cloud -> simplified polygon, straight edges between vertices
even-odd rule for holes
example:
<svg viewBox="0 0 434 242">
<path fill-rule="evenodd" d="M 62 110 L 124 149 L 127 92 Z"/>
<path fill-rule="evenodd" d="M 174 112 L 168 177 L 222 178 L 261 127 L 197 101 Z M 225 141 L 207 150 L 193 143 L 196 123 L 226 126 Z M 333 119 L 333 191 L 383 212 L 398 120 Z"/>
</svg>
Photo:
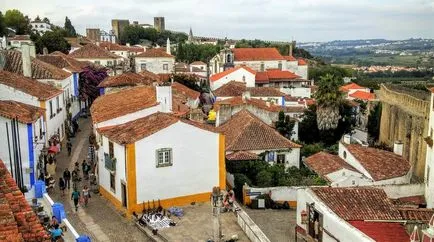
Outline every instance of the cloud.
<svg viewBox="0 0 434 242">
<path fill-rule="evenodd" d="M 325 0 L 226 0 L 214 1 L 192 0 L 96 0 L 92 1 L 78 0 L 73 1 L 45 0 L 0 0 L 3 12 L 8 9 L 16 8 L 33 18 L 37 15 L 48 17 L 54 24 L 63 25 L 65 16 L 69 16 L 77 31 L 84 34 L 87 27 L 98 27 L 107 30 L 111 28 L 111 19 L 118 18 L 153 24 L 153 16 L 164 16 L 166 20 L 166 28 L 186 32 L 192 27 L 195 35 L 220 37 L 277 40 L 289 40 L 294 37 L 297 41 L 320 41 L 338 39 L 381 38 L 398 39 L 414 37 L 434 38 L 434 29 L 429 27 L 434 21 L 434 0 Z"/>
</svg>

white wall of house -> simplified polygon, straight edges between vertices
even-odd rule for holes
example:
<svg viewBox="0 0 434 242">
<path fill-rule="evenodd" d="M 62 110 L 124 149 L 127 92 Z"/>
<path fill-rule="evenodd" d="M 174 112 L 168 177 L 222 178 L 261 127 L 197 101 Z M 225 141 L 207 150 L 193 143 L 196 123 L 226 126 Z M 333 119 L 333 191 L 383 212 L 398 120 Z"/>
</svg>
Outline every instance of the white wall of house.
<svg viewBox="0 0 434 242">
<path fill-rule="evenodd" d="M 215 133 L 209 132 L 181 122 L 178 122 L 154 134 L 136 142 L 136 155 L 137 201 L 140 202 L 149 200 L 166 199 L 201 193 L 210 192 L 214 186 L 218 186 L 219 182 L 219 135 Z M 156 168 L 156 150 L 163 148 L 172 148 L 173 165 L 165 167 Z"/>
<path fill-rule="evenodd" d="M 430 147 L 427 143 L 426 159 L 425 168 L 425 177 L 424 181 L 426 185 L 425 194 L 425 198 L 427 203 L 427 207 L 430 208 L 434 208 L 434 147 Z M 428 130 L 428 134 L 422 134 L 429 137 L 434 140 L 434 109 L 433 111 L 434 103 L 434 96 L 432 92 L 431 95 L 431 106 L 430 110 Z"/>
<path fill-rule="evenodd" d="M 235 81 L 243 83 L 245 81 L 247 87 L 255 87 L 255 74 L 252 73 L 242 68 L 239 69 L 217 80 L 213 81 L 211 81 L 211 90 L 215 90 L 231 81 Z"/>
<path fill-rule="evenodd" d="M 278 112 L 272 112 L 255 107 L 257 106 L 249 105 L 239 105 L 241 106 L 236 106 L 230 107 L 231 109 L 231 116 L 235 115 L 235 114 L 244 109 L 246 109 L 268 125 L 271 125 L 278 120 Z M 220 120 L 221 110 L 221 108 L 217 111 L 216 116 L 216 125 L 217 127 L 223 124 Z"/>
<path fill-rule="evenodd" d="M 266 61 L 234 61 L 234 64 L 235 66 L 244 65 L 249 67 L 256 71 L 264 71 L 267 69 L 277 69 L 279 68 L 279 64 L 280 62 L 282 67 L 281 70 L 287 70 L 286 67 L 286 60 L 268 60 Z M 264 68 L 265 69 L 261 69 L 262 63 Z"/>
<path fill-rule="evenodd" d="M 373 181 L 362 175 L 361 173 L 350 170 L 344 168 L 339 170 L 326 175 L 326 176 L 331 182 L 331 186 L 336 187 L 342 187 L 361 186 L 372 185 Z"/>
<path fill-rule="evenodd" d="M 3 100 L 12 100 L 31 105 L 35 106 L 40 107 L 40 102 L 37 97 L 32 96 L 17 89 L 1 84 L 0 85 L 0 99 Z"/>
<path fill-rule="evenodd" d="M 300 158 L 300 148 L 293 148 L 290 150 L 278 149 L 258 150 L 249 150 L 247 151 L 256 154 L 262 154 L 265 152 L 271 153 L 273 154 L 266 155 L 265 158 L 265 162 L 267 162 L 271 165 L 272 165 L 276 164 L 278 155 L 285 155 L 285 169 L 289 168 L 293 166 L 299 168 Z M 234 152 L 226 152 L 226 154 L 229 154 Z"/>
<path fill-rule="evenodd" d="M 155 58 L 141 57 L 135 57 L 135 65 L 136 71 L 137 73 L 142 71 L 145 70 L 155 73 L 159 74 L 160 73 L 172 73 L 175 61 L 175 57 L 159 57 Z"/>
<path fill-rule="evenodd" d="M 53 98 L 46 101 L 45 100 L 46 105 L 46 109 L 47 129 L 47 138 L 49 139 L 52 135 L 56 134 L 60 134 L 60 139 L 62 140 L 63 139 L 65 135 L 65 131 L 64 122 L 66 119 L 66 109 L 64 104 L 63 103 L 63 93 L 58 96 Z M 51 111 L 54 116 L 51 116 Z M 58 112 L 58 109 L 62 109 L 60 110 Z M 51 107 L 50 105 L 51 102 Z"/>
<path fill-rule="evenodd" d="M 306 233 L 308 230 L 307 225 L 301 223 L 301 212 L 308 210 L 306 205 L 309 204 L 314 203 L 314 207 L 317 211 L 323 215 L 323 229 L 334 236 L 340 241 L 365 242 L 374 242 L 374 240 L 369 237 L 338 216 L 319 199 L 316 196 L 312 191 L 308 189 L 299 189 L 297 192 L 297 225 L 306 230 Z M 333 242 L 337 241 L 330 237 L 323 230 L 323 242 Z"/>
<path fill-rule="evenodd" d="M 115 62 L 116 60 L 116 64 L 122 63 L 124 58 L 120 57 L 116 59 L 112 58 L 73 58 L 80 61 L 88 61 L 105 67 L 112 66 Z"/>
<path fill-rule="evenodd" d="M 195 67 L 200 69 L 204 71 L 205 75 L 206 73 L 207 67 L 204 63 L 204 65 L 194 65 L 190 64 L 191 67 Z"/>
<path fill-rule="evenodd" d="M 21 46 L 24 42 L 25 43 L 29 44 L 33 42 L 30 40 L 11 40 L 10 42 L 10 46 L 13 47 L 17 48 L 21 48 Z"/>
<path fill-rule="evenodd" d="M 261 97 L 251 96 L 251 98 L 254 98 L 258 99 L 275 104 L 276 105 L 283 106 L 284 98 L 283 96 L 277 96 Z"/>
<path fill-rule="evenodd" d="M 299 65 L 301 66 L 297 66 L 297 68 L 294 73 L 299 76 L 301 76 L 302 79 L 308 80 L 308 65 Z"/>
<path fill-rule="evenodd" d="M 133 113 L 128 114 L 118 117 L 95 124 L 95 128 L 102 128 L 102 127 L 118 125 L 126 123 L 137 119 L 142 118 L 157 112 L 162 110 L 161 109 L 160 105 L 157 105 L 152 107 L 144 109 L 141 110 Z"/>
<path fill-rule="evenodd" d="M 306 98 L 311 98 L 311 88 L 305 87 L 295 87 L 291 88 L 280 88 L 279 90 L 284 93 L 291 96 L 295 97 Z"/>
</svg>

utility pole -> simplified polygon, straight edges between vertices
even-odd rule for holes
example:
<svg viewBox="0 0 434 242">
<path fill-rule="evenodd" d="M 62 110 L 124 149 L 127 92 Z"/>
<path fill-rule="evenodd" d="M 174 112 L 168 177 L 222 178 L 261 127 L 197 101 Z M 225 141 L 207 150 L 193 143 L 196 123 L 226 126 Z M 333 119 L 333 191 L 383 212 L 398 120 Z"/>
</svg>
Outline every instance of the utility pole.
<svg viewBox="0 0 434 242">
<path fill-rule="evenodd" d="M 213 188 L 212 197 L 212 202 L 213 222 L 213 242 L 220 242 L 222 237 L 221 231 L 220 212 L 222 205 L 222 195 L 219 187 L 215 187 Z"/>
</svg>

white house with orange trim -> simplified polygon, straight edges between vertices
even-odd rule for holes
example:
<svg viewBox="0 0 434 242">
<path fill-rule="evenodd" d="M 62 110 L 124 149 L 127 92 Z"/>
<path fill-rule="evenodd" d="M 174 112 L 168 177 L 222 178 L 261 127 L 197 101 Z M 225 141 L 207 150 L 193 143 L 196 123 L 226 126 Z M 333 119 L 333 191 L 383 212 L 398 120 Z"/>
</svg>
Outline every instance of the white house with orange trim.
<svg viewBox="0 0 434 242">
<path fill-rule="evenodd" d="M 211 90 L 215 90 L 228 83 L 231 81 L 241 82 L 246 84 L 246 87 L 255 87 L 255 81 L 256 71 L 248 67 L 244 66 L 240 66 L 238 67 L 229 69 L 223 72 L 218 73 L 211 76 L 210 79 L 210 84 Z"/>
<path fill-rule="evenodd" d="M 110 201 L 118 208 L 127 211 L 128 216 L 135 212 L 140 213 L 143 209 L 143 204 L 149 201 L 159 201 L 162 207 L 180 206 L 196 202 L 202 202 L 209 201 L 211 193 L 213 187 L 219 187 L 224 190 L 226 186 L 225 153 L 225 141 L 224 136 L 218 133 L 212 128 L 186 120 L 181 119 L 171 114 L 157 112 L 145 117 L 119 125 L 101 128 L 97 130 L 101 135 L 101 144 L 100 149 L 103 154 L 99 156 L 98 166 L 100 191 L 102 195 Z"/>
</svg>

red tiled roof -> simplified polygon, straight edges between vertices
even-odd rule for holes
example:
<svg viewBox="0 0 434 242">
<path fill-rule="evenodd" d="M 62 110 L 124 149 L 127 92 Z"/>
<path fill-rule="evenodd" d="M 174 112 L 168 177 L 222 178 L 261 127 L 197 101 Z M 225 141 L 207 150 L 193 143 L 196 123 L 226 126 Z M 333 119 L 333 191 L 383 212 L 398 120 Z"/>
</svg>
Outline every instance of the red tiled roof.
<svg viewBox="0 0 434 242">
<path fill-rule="evenodd" d="M 22 103 L 10 100 L 0 100 L 0 115 L 9 119 L 17 118 L 18 121 L 26 124 L 29 123 L 33 123 L 39 119 L 44 113 L 45 109 Z"/>
<path fill-rule="evenodd" d="M 104 48 L 109 51 L 119 51 L 136 52 L 144 52 L 144 48 L 142 48 L 134 46 L 130 46 L 120 45 L 115 43 L 104 41 L 102 42 L 100 42 L 100 47 L 103 48 Z"/>
<path fill-rule="evenodd" d="M 298 65 L 307 65 L 307 62 L 303 59 L 302 58 L 298 58 Z"/>
<path fill-rule="evenodd" d="M 103 80 L 98 86 L 99 87 L 116 87 L 129 86 L 133 86 L 144 85 L 151 86 L 154 82 L 148 78 L 146 78 L 142 75 L 135 73 L 127 72 L 123 73 L 123 74 L 115 76 L 110 76 Z"/>
<path fill-rule="evenodd" d="M 92 117 L 94 123 L 98 123 L 119 117 L 128 114 L 133 113 L 157 105 L 156 92 L 154 87 L 140 86 L 136 87 L 127 89 L 114 93 L 107 94 L 99 97 L 94 101 L 91 107 L 91 111 Z"/>
<path fill-rule="evenodd" d="M 169 54 L 165 51 L 161 49 L 154 48 L 152 49 L 148 49 L 144 52 L 139 54 L 136 56 L 135 57 L 153 58 L 174 58 L 174 56 Z"/>
<path fill-rule="evenodd" d="M 373 93 L 362 91 L 355 91 L 355 92 L 350 94 L 349 96 L 354 98 L 356 99 L 365 100 L 367 101 L 375 99 L 375 94 Z"/>
<path fill-rule="evenodd" d="M 398 223 L 376 222 L 354 221 L 349 221 L 350 224 L 377 242 L 406 242 L 410 241 L 409 236 L 406 231 L 404 226 Z"/>
<path fill-rule="evenodd" d="M 82 47 L 69 54 L 70 57 L 78 59 L 118 59 L 123 58 L 119 56 L 114 54 L 107 50 L 94 44 L 89 43 Z"/>
<path fill-rule="evenodd" d="M 154 82 L 158 82 L 162 81 L 160 79 L 160 75 L 146 70 L 142 70 L 142 71 L 138 73 L 138 74 L 143 76 L 148 79 Z"/>
<path fill-rule="evenodd" d="M 257 73 L 255 78 L 255 82 L 259 84 L 262 83 L 266 83 L 278 81 L 289 81 L 301 78 L 301 77 L 289 71 L 284 71 L 277 69 L 268 69 L 264 72 L 259 72 Z"/>
<path fill-rule="evenodd" d="M 160 74 L 156 74 L 159 76 L 160 82 L 167 82 L 171 80 L 172 76 L 172 74 L 168 73 L 158 73 Z"/>
<path fill-rule="evenodd" d="M 232 51 L 234 55 L 234 60 L 237 61 L 257 61 L 264 60 L 262 61 L 273 60 L 285 60 L 281 54 L 280 54 L 276 48 L 233 48 Z"/>
<path fill-rule="evenodd" d="M 52 86 L 48 84 L 43 83 L 36 80 L 24 77 L 24 76 L 13 73 L 7 71 L 1 70 L 0 73 L 0 84 L 2 84 L 21 91 L 30 95 L 36 97 L 41 101 L 50 99 L 56 96 L 61 94 L 63 91 Z"/>
<path fill-rule="evenodd" d="M 416 196 L 411 196 L 398 198 L 398 199 L 401 203 L 412 204 L 417 205 L 426 204 L 425 198 L 424 195 L 420 195 Z"/>
<path fill-rule="evenodd" d="M 226 147 L 226 151 L 239 151 L 256 150 L 279 149 L 301 148 L 301 146 L 287 139 L 281 135 L 275 130 L 263 122 L 258 118 L 246 110 L 241 110 L 225 123 L 217 128 L 217 129 L 225 135 Z"/>
<path fill-rule="evenodd" d="M 433 216 L 434 215 L 434 211 L 433 209 L 421 208 L 398 208 L 399 211 L 404 220 L 419 221 L 426 223 L 428 223 Z"/>
<path fill-rule="evenodd" d="M 12 176 L 7 169 L 3 161 L 0 159 L 0 236 L 0 241 L 41 241 L 45 242 L 50 241 L 48 234 L 40 223 L 38 218 L 29 205 Z"/>
<path fill-rule="evenodd" d="M 111 140 L 117 143 L 122 144 L 130 144 L 140 140 L 158 132 L 163 129 L 168 127 L 179 121 L 183 122 L 196 127 L 210 131 L 212 129 L 206 129 L 200 124 L 194 122 L 183 120 L 173 115 L 165 113 L 158 112 L 147 116 L 143 118 L 137 119 L 120 125 L 114 126 L 106 127 L 98 129 L 98 132 L 109 138 Z"/>
<path fill-rule="evenodd" d="M 245 106 L 249 105 L 254 106 L 257 108 L 265 110 L 271 112 L 279 112 L 282 110 L 280 106 L 275 105 L 271 103 L 268 106 L 266 101 L 260 99 L 252 98 L 248 99 L 244 99 L 240 96 L 236 96 L 231 98 L 218 101 L 214 103 L 214 110 L 219 110 L 220 106 L 223 105 L 228 105 L 232 107 L 237 106 Z"/>
<path fill-rule="evenodd" d="M 288 56 L 283 56 L 284 59 L 288 61 L 297 61 L 297 60 L 294 56 L 290 55 Z"/>
<path fill-rule="evenodd" d="M 8 40 L 17 41 L 31 41 L 30 36 L 31 35 L 16 35 L 13 37 L 8 38 Z"/>
<path fill-rule="evenodd" d="M 348 84 L 347 84 L 343 86 L 340 87 L 340 90 L 344 92 L 347 92 L 352 89 L 363 89 L 365 88 L 355 83 L 350 83 Z"/>
<path fill-rule="evenodd" d="M 218 73 L 215 74 L 210 77 L 211 82 L 212 81 L 216 81 L 234 72 L 240 70 L 238 69 L 243 69 L 255 75 L 257 73 L 254 70 L 246 66 L 239 66 L 237 67 L 228 69 L 228 70 Z"/>
<path fill-rule="evenodd" d="M 191 65 L 205 65 L 207 64 L 201 61 L 195 61 L 190 64 Z"/>
<path fill-rule="evenodd" d="M 370 187 L 347 187 L 343 188 L 339 187 L 311 187 L 310 189 L 314 192 L 316 196 L 324 202 L 333 212 L 346 221 L 355 220 L 402 220 L 402 216 L 389 199 L 383 189 Z"/>
<path fill-rule="evenodd" d="M 47 55 L 38 55 L 37 58 L 38 59 L 42 61 L 57 67 L 61 69 L 65 68 L 69 71 L 74 72 L 80 72 L 86 67 L 90 65 L 88 63 L 76 60 L 63 53 L 57 51 Z"/>
<path fill-rule="evenodd" d="M 307 109 L 303 106 L 284 106 L 283 108 L 282 106 L 282 111 L 286 113 L 305 113 L 303 112 Z"/>
<path fill-rule="evenodd" d="M 347 163 L 342 159 L 339 156 L 330 154 L 325 152 L 319 152 L 306 158 L 304 162 L 307 166 L 311 168 L 314 172 L 323 177 L 324 177 L 329 174 L 342 169 L 347 169 L 353 171 L 358 172 L 356 169 Z"/>
<path fill-rule="evenodd" d="M 241 96 L 244 92 L 249 91 L 252 97 L 281 97 L 286 95 L 278 90 L 278 89 L 270 87 L 252 87 L 246 88 L 246 84 L 241 82 L 235 81 L 230 81 L 214 91 L 214 95 L 218 97 L 228 97 Z"/>
<path fill-rule="evenodd" d="M 403 176 L 407 174 L 410 170 L 410 165 L 409 161 L 398 155 L 392 152 L 374 148 L 368 147 L 363 147 L 358 144 L 352 144 L 348 145 L 345 145 L 348 150 L 366 170 L 370 174 L 374 181 L 379 181 Z"/>
<path fill-rule="evenodd" d="M 172 83 L 172 92 L 173 92 L 184 95 L 191 99 L 195 100 L 195 99 L 199 98 L 200 94 L 200 92 L 198 92 L 192 89 L 188 88 L 188 87 L 177 82 L 173 82 L 175 83 Z"/>
<path fill-rule="evenodd" d="M 259 156 L 257 154 L 246 151 L 236 151 L 236 152 L 229 154 L 226 155 L 226 159 L 229 160 L 239 161 L 248 160 L 258 160 L 259 158 Z"/>
<path fill-rule="evenodd" d="M 31 70 L 33 79 L 46 79 L 63 80 L 71 76 L 71 74 L 57 67 L 47 63 L 41 60 L 31 57 Z M 6 62 L 3 70 L 23 75 L 22 56 L 21 52 L 14 50 L 9 50 L 5 52 L 5 56 Z"/>
</svg>

